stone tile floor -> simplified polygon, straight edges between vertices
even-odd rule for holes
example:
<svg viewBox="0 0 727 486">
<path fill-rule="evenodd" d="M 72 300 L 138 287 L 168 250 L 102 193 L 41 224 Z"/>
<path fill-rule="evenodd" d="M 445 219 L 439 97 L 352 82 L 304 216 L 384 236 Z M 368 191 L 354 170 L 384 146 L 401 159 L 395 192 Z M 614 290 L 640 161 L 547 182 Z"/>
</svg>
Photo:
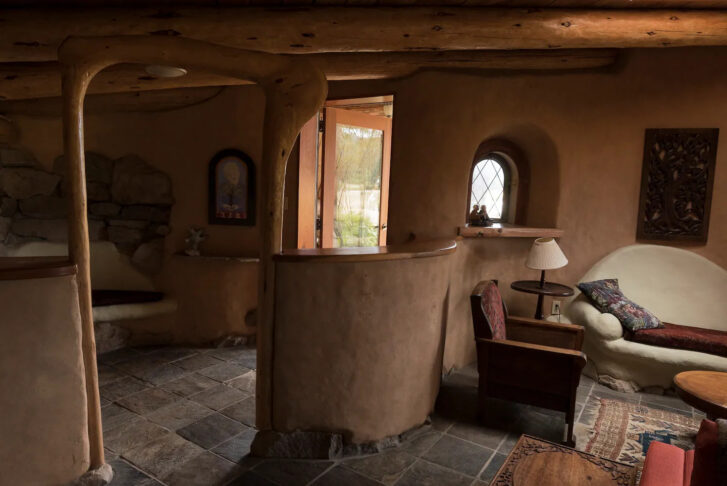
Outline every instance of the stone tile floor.
<svg viewBox="0 0 727 486">
<path fill-rule="evenodd" d="M 523 432 L 557 442 L 563 438 L 563 414 L 492 399 L 483 423 L 476 420 L 476 369 L 469 367 L 444 377 L 431 425 L 423 427 L 406 445 L 370 456 L 318 461 L 255 459 L 247 455 L 254 435 L 256 358 L 254 349 L 245 347 L 209 349 L 162 347 L 125 349 L 102 355 L 98 359 L 104 435 L 107 457 L 116 474 L 112 486 L 209 486 L 224 485 L 301 486 L 305 485 L 328 486 L 419 485 L 454 486 L 487 485 Z M 699 413 L 675 397 L 619 393 L 595 383 L 584 375 L 578 393 L 577 420 L 586 424 L 598 397 L 630 401 L 697 417 Z"/>
</svg>

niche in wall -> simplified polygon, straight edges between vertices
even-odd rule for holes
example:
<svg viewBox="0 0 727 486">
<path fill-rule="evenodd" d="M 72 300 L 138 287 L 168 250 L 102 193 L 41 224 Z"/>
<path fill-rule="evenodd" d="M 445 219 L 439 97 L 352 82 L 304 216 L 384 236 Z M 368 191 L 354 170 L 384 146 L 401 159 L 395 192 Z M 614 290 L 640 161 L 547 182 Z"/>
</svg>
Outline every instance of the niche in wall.
<svg viewBox="0 0 727 486">
<path fill-rule="evenodd" d="M 526 157 L 516 144 L 504 139 L 491 139 L 482 142 L 476 151 L 470 172 L 467 201 L 467 216 L 475 204 L 486 206 L 489 216 L 496 222 L 520 224 L 525 224 L 529 191 L 529 167 Z"/>
</svg>

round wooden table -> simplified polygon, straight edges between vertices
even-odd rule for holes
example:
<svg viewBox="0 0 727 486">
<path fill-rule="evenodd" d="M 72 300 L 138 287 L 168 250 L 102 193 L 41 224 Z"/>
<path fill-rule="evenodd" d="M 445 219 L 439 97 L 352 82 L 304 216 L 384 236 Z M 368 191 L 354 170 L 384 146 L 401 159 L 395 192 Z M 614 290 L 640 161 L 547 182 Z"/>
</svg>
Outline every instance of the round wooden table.
<svg viewBox="0 0 727 486">
<path fill-rule="evenodd" d="M 537 307 L 536 308 L 535 319 L 543 320 L 543 315 L 542 308 L 543 296 L 558 296 L 562 297 L 571 296 L 574 294 L 573 288 L 561 284 L 549 282 L 545 282 L 541 285 L 540 281 L 533 280 L 513 281 L 510 287 L 514 290 L 538 295 Z"/>
<path fill-rule="evenodd" d="M 673 378 L 677 393 L 682 400 L 693 407 L 706 413 L 708 418 L 712 419 L 719 418 L 727 418 L 727 373 L 714 371 L 687 371 L 678 374 Z"/>
</svg>

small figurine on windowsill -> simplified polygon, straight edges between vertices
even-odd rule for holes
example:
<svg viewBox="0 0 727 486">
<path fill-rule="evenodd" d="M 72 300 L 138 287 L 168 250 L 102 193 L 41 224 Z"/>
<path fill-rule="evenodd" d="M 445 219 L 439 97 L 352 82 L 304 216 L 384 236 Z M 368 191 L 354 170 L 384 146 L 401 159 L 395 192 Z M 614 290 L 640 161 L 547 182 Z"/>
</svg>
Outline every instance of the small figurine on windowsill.
<svg viewBox="0 0 727 486">
<path fill-rule="evenodd" d="M 189 256 L 200 256 L 199 245 L 209 236 L 205 233 L 204 228 L 189 227 L 188 232 L 188 236 L 185 240 L 186 246 L 184 253 Z"/>
<path fill-rule="evenodd" d="M 493 222 L 489 217 L 487 213 L 485 205 L 473 205 L 472 210 L 469 215 L 469 222 L 470 226 L 491 226 Z"/>
</svg>

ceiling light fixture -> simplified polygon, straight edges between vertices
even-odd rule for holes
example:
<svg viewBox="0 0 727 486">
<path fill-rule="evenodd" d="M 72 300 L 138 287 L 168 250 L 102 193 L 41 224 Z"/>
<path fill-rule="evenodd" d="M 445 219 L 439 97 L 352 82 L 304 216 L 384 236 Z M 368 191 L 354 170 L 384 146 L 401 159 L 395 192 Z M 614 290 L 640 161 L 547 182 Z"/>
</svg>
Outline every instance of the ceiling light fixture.
<svg viewBox="0 0 727 486">
<path fill-rule="evenodd" d="M 175 78 L 183 76 L 189 72 L 187 70 L 179 67 L 160 65 L 149 65 L 144 69 L 147 73 L 153 76 L 161 78 Z"/>
</svg>

